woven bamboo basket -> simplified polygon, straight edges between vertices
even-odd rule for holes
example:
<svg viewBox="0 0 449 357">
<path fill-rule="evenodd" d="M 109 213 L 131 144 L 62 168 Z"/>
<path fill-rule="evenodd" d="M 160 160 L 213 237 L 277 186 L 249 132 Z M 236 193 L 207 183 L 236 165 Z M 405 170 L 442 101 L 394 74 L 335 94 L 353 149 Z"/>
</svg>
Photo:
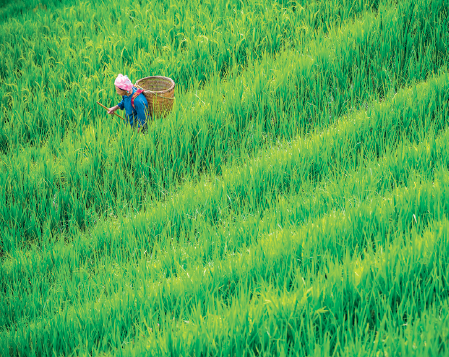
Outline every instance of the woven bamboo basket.
<svg viewBox="0 0 449 357">
<path fill-rule="evenodd" d="M 174 96 L 175 82 L 171 78 L 160 76 L 151 76 L 140 79 L 136 81 L 135 86 L 144 90 L 143 94 L 144 94 L 148 102 L 151 117 L 164 117 L 172 110 L 174 102 Z"/>
</svg>

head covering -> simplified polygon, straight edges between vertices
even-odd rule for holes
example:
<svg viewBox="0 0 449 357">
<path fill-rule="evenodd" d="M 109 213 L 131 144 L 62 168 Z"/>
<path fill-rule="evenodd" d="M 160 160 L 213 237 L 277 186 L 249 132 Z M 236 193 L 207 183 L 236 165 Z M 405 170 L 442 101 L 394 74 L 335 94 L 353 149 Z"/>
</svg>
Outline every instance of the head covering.
<svg viewBox="0 0 449 357">
<path fill-rule="evenodd" d="M 118 75 L 114 83 L 118 88 L 122 89 L 127 91 L 132 90 L 133 86 L 132 82 L 129 79 L 126 75 L 118 74 Z"/>
</svg>

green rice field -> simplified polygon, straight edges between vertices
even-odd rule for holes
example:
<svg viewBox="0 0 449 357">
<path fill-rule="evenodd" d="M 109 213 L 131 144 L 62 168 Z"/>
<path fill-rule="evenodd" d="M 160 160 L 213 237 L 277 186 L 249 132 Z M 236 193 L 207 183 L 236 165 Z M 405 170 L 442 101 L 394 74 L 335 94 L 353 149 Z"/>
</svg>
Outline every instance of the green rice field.
<svg viewBox="0 0 449 357">
<path fill-rule="evenodd" d="M 0 356 L 449 356 L 449 0 L 101 0 L 0 0 Z M 110 108 L 119 102 L 113 82 L 118 73 L 127 74 L 133 82 L 152 75 L 172 77 L 176 84 L 174 108 L 165 118 L 155 117 L 143 135 L 96 105 L 97 100 Z"/>
</svg>

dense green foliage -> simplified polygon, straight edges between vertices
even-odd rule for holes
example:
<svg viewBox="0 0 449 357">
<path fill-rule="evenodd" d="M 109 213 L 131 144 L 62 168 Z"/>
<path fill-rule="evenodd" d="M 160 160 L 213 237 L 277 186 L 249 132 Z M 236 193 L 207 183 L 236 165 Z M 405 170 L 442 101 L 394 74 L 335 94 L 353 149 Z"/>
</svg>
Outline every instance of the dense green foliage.
<svg viewBox="0 0 449 357">
<path fill-rule="evenodd" d="M 448 241 L 449 187 L 449 72 L 449 5 L 445 0 L 219 1 L 84 1 L 1 2 L 0 67 L 0 231 L 0 355 L 291 355 L 446 355 L 449 335 Z M 112 82 L 118 73 L 128 74 L 133 81 L 149 75 L 168 75 L 177 82 L 175 108 L 165 119 L 155 119 L 144 136 L 108 116 L 95 102 L 111 106 L 118 101 Z"/>
</svg>

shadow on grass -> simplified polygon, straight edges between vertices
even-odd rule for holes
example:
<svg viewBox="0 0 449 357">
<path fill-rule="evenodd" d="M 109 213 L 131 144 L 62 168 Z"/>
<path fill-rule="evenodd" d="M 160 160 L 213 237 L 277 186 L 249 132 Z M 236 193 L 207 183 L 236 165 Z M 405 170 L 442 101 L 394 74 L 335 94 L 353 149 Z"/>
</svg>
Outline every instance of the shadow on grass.
<svg viewBox="0 0 449 357">
<path fill-rule="evenodd" d="M 10 19 L 20 17 L 30 13 L 34 13 L 42 11 L 50 11 L 56 8 L 64 6 L 69 6 L 77 2 L 74 0 L 0 0 L 0 23 L 4 23 Z"/>
</svg>

